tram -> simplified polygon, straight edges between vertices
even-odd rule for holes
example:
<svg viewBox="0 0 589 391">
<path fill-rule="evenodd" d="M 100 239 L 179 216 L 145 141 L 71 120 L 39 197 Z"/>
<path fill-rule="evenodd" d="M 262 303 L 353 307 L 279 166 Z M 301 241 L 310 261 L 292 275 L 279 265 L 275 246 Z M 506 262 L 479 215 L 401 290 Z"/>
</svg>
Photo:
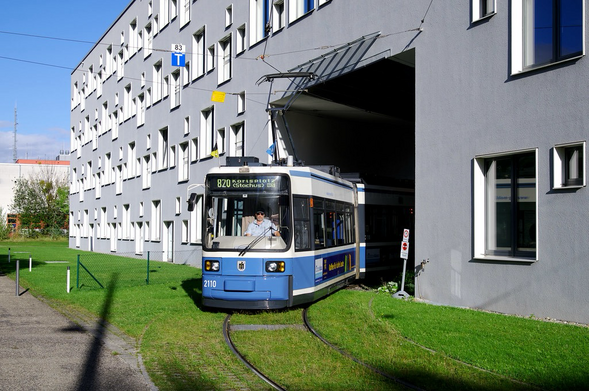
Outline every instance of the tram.
<svg viewBox="0 0 589 391">
<path fill-rule="evenodd" d="M 373 210 L 364 203 L 368 200 L 386 197 L 386 188 L 374 188 L 342 178 L 335 167 L 329 166 L 318 167 L 265 165 L 258 163 L 256 158 L 239 158 L 238 163 L 228 160 L 228 165 L 211 169 L 205 180 L 203 236 L 202 302 L 205 307 L 233 309 L 274 309 L 294 306 L 317 300 L 361 277 L 373 266 L 377 269 L 386 267 L 387 255 L 386 246 L 377 247 L 382 237 L 392 231 L 394 227 L 383 219 L 394 214 L 390 200 Z M 367 245 L 363 239 L 376 234 L 377 241 Z M 412 199 L 408 189 L 407 208 Z M 398 234 L 400 243 L 402 230 L 400 225 Z M 379 220 L 372 221 L 371 216 L 378 216 Z"/>
</svg>

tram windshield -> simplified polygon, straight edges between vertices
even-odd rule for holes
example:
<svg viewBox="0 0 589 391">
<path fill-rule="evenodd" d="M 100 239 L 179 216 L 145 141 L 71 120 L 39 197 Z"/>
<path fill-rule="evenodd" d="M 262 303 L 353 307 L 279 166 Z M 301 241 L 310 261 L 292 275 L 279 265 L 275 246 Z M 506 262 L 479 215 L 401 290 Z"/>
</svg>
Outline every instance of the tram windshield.
<svg viewBox="0 0 589 391">
<path fill-rule="evenodd" d="M 267 250 L 284 251 L 289 248 L 292 236 L 289 201 L 289 176 L 281 175 L 247 174 L 216 174 L 207 176 L 206 183 L 205 212 L 205 229 L 204 248 L 210 250 L 232 250 L 240 252 Z"/>
</svg>

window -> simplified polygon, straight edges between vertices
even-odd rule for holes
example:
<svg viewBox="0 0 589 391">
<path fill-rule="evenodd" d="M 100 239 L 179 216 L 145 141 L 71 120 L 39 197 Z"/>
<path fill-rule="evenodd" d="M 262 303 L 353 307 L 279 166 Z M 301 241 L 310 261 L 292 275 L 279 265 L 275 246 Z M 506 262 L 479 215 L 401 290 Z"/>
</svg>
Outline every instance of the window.
<svg viewBox="0 0 589 391">
<path fill-rule="evenodd" d="M 345 244 L 350 244 L 354 243 L 353 205 L 314 197 L 313 200 L 313 227 L 314 247 L 319 248 L 332 247 Z M 307 206 L 303 198 L 295 198 L 295 208 L 301 208 L 300 215 L 295 216 L 295 240 L 303 240 L 303 236 L 296 237 L 303 234 L 308 235 L 306 231 L 309 227 L 310 223 L 307 210 Z M 304 225 L 297 228 L 297 221 Z M 301 243 L 301 250 L 305 246 Z M 302 230 L 297 233 L 297 229 Z"/>
<path fill-rule="evenodd" d="M 306 250 L 311 249 L 311 239 L 310 237 L 311 233 L 310 210 L 309 203 L 310 199 L 308 197 L 296 196 L 293 199 L 294 225 L 294 232 L 295 251 Z"/>
<path fill-rule="evenodd" d="M 190 133 L 190 118 L 188 115 L 184 120 L 184 135 L 186 135 Z"/>
<path fill-rule="evenodd" d="M 182 220 L 182 226 L 181 233 L 182 243 L 188 243 L 188 220 Z"/>
<path fill-rule="evenodd" d="M 270 31 L 270 0 L 250 0 L 250 44 L 258 42 L 267 37 Z"/>
<path fill-rule="evenodd" d="M 118 165 L 116 171 L 115 183 L 116 193 L 117 195 L 122 193 L 123 177 L 122 169 L 122 165 Z"/>
<path fill-rule="evenodd" d="M 289 21 L 292 22 L 297 19 L 301 17 L 307 13 L 312 11 L 315 7 L 315 0 L 290 0 L 289 5 Z"/>
<path fill-rule="evenodd" d="M 190 152 L 190 160 L 191 162 L 195 162 L 198 160 L 199 156 L 199 149 L 198 136 L 197 138 L 193 138 L 191 141 Z"/>
<path fill-rule="evenodd" d="M 236 53 L 239 54 L 245 51 L 246 47 L 246 28 L 245 24 L 237 28 L 236 49 Z"/>
<path fill-rule="evenodd" d="M 229 27 L 233 22 L 233 6 L 231 5 L 226 8 L 225 17 L 225 27 Z"/>
<path fill-rule="evenodd" d="M 580 56 L 584 54 L 584 30 L 583 23 L 584 7 L 583 0 L 512 0 L 512 74 L 544 66 Z"/>
<path fill-rule="evenodd" d="M 193 35 L 192 46 L 192 65 L 193 79 L 197 78 L 203 75 L 206 71 L 205 40 L 205 31 L 204 27 Z"/>
<path fill-rule="evenodd" d="M 472 21 L 474 22 L 486 18 L 495 14 L 496 12 L 496 0 L 472 0 L 472 4 L 471 8 L 472 12 Z"/>
<path fill-rule="evenodd" d="M 170 105 L 171 109 L 173 109 L 179 106 L 181 97 L 180 98 L 181 88 L 180 72 L 181 71 L 177 70 L 171 74 L 172 79 L 171 86 L 171 94 Z"/>
<path fill-rule="evenodd" d="M 151 187 L 151 172 L 150 155 L 146 155 L 143 157 L 142 172 L 142 189 L 146 189 Z"/>
<path fill-rule="evenodd" d="M 153 33 L 151 23 L 148 23 L 145 27 L 143 37 L 144 41 L 143 45 L 145 49 L 144 52 L 144 58 L 146 58 L 152 54 L 153 42 Z"/>
<path fill-rule="evenodd" d="M 168 131 L 168 127 L 159 130 L 158 147 L 160 161 L 159 159 L 158 164 L 158 169 L 163 169 L 168 167 L 169 163 L 169 154 Z"/>
<path fill-rule="evenodd" d="M 207 71 L 210 71 L 214 69 L 215 65 L 215 46 L 213 45 L 209 47 L 207 51 Z"/>
<path fill-rule="evenodd" d="M 244 128 L 244 122 L 236 124 L 231 126 L 231 132 L 229 136 L 230 137 L 229 144 L 229 156 L 244 156 L 244 139 L 245 141 L 244 133 L 245 135 Z"/>
<path fill-rule="evenodd" d="M 586 186 L 585 171 L 585 142 L 578 142 L 580 143 L 563 144 L 555 146 L 553 150 L 553 188 L 556 189 L 581 187 Z"/>
<path fill-rule="evenodd" d="M 152 95 L 154 103 L 162 99 L 163 76 L 162 67 L 162 62 L 161 60 L 154 64 L 153 69 L 153 93 Z"/>
<path fill-rule="evenodd" d="M 138 104 L 137 115 L 137 127 L 144 125 L 145 121 L 145 111 L 146 109 L 144 95 L 143 93 L 138 95 L 137 100 Z"/>
<path fill-rule="evenodd" d="M 214 106 L 206 109 L 201 112 L 201 139 L 205 140 L 200 146 L 202 150 L 200 156 L 206 156 L 210 155 L 214 147 L 216 141 L 215 137 L 214 126 Z"/>
<path fill-rule="evenodd" d="M 285 23 L 284 0 L 276 0 L 275 2 L 274 0 L 272 21 L 273 23 L 273 31 L 277 31 L 285 27 Z"/>
<path fill-rule="evenodd" d="M 217 150 L 219 154 L 221 154 L 225 153 L 225 137 L 226 131 L 224 127 L 222 128 L 217 129 L 217 132 L 215 140 L 215 145 L 217 146 Z"/>
<path fill-rule="evenodd" d="M 474 182 L 474 212 L 475 258 L 523 259 L 530 260 L 536 258 L 537 216 L 537 186 L 536 151 L 476 158 Z"/>
<path fill-rule="evenodd" d="M 179 9 L 180 19 L 180 28 L 189 22 L 190 22 L 190 10 L 191 0 L 181 0 L 180 3 Z"/>
<path fill-rule="evenodd" d="M 160 241 L 161 226 L 162 218 L 161 211 L 162 213 L 161 206 L 161 201 L 159 200 L 152 201 L 151 216 L 151 239 L 156 241 Z"/>
<path fill-rule="evenodd" d="M 131 235 L 130 207 L 128 203 L 123 205 L 122 227 L 123 228 L 122 233 L 122 237 L 125 239 L 130 239 Z"/>
<path fill-rule="evenodd" d="M 179 145 L 178 167 L 179 165 L 178 173 L 178 181 L 180 182 L 188 180 L 189 166 L 190 163 L 189 158 L 189 152 L 188 141 L 180 144 Z"/>
<path fill-rule="evenodd" d="M 239 93 L 237 97 L 237 113 L 240 114 L 244 112 L 245 112 L 246 106 L 245 107 L 246 101 L 246 95 L 245 91 L 243 91 Z"/>
<path fill-rule="evenodd" d="M 220 59 L 218 73 L 218 85 L 230 79 L 232 71 L 231 44 L 231 35 L 228 36 L 219 41 L 219 51 Z"/>
</svg>

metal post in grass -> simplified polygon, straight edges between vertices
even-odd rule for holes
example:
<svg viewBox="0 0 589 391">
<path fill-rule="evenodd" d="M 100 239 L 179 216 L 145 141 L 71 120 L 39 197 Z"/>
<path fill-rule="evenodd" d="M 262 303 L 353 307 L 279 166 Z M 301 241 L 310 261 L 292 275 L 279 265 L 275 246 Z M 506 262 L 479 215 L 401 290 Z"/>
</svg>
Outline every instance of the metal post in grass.
<svg viewBox="0 0 589 391">
<path fill-rule="evenodd" d="M 150 255 L 150 251 L 148 251 L 147 254 L 147 269 L 146 280 L 146 284 L 149 285 L 149 270 Z"/>
<path fill-rule="evenodd" d="M 32 254 L 30 254 L 29 257 L 29 272 L 33 271 L 32 270 Z"/>
<path fill-rule="evenodd" d="M 19 297 L 19 261 L 17 258 L 16 263 L 16 292 L 15 296 Z"/>
<path fill-rule="evenodd" d="M 70 266 L 67 266 L 67 280 L 66 285 L 67 293 L 70 293 Z"/>
<path fill-rule="evenodd" d="M 76 288 L 79 289 L 79 278 L 80 272 L 79 274 L 80 262 L 80 254 L 78 254 L 77 257 L 77 265 L 76 282 Z"/>
<path fill-rule="evenodd" d="M 9 264 L 11 259 L 10 248 L 8 248 L 8 249 L 8 262 Z"/>
</svg>

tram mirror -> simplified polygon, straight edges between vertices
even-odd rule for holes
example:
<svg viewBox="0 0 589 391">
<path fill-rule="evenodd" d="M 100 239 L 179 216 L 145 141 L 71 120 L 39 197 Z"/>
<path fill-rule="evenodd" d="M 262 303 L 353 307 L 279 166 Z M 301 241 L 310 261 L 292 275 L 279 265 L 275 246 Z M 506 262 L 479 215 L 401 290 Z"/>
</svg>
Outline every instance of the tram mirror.
<svg viewBox="0 0 589 391">
<path fill-rule="evenodd" d="M 214 216 L 214 210 L 213 208 L 209 208 L 208 212 L 208 216 L 209 218 L 213 218 Z"/>
<path fill-rule="evenodd" d="M 194 210 L 196 202 L 196 193 L 191 193 L 191 194 L 188 200 L 187 201 L 188 205 L 187 209 L 190 213 L 191 212 Z"/>
</svg>

